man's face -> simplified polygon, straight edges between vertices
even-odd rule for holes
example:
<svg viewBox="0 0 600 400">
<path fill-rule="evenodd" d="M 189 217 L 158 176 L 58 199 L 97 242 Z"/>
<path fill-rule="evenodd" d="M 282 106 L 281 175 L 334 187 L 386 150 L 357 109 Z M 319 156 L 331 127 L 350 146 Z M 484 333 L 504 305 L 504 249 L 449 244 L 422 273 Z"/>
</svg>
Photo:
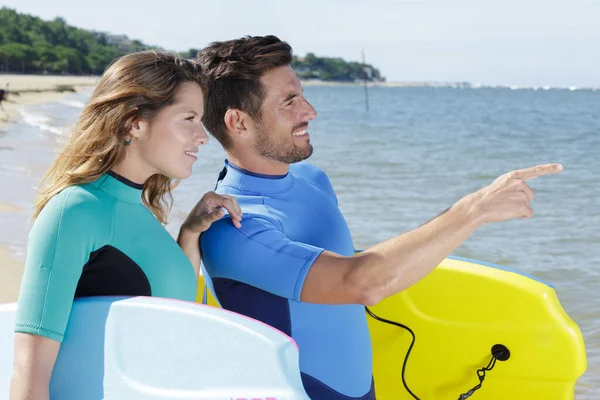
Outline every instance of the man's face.
<svg viewBox="0 0 600 400">
<path fill-rule="evenodd" d="M 307 130 L 309 121 L 315 119 L 317 115 L 315 110 L 312 106 L 303 96 L 302 86 L 290 66 L 281 66 L 273 69 L 264 74 L 260 79 L 264 95 L 264 99 L 260 109 L 261 120 L 256 122 L 255 149 L 261 156 L 287 164 L 298 162 L 308 158 L 313 152 L 309 134 Z"/>
</svg>

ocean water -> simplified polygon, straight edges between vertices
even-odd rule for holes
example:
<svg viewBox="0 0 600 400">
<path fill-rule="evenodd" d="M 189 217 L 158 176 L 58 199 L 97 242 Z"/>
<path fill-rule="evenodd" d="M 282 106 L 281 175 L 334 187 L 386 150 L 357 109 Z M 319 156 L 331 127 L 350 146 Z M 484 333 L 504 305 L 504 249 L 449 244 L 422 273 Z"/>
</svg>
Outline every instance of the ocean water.
<svg viewBox="0 0 600 400">
<path fill-rule="evenodd" d="M 309 129 L 315 150 L 310 160 L 327 172 L 338 195 L 340 207 L 347 219 L 357 248 L 365 248 L 388 238 L 415 228 L 434 217 L 465 195 L 491 183 L 496 177 L 511 170 L 549 162 L 561 162 L 565 168 L 561 174 L 538 178 L 529 183 L 537 195 L 532 205 L 535 212 L 534 218 L 488 225 L 478 229 L 453 255 L 483 260 L 522 271 L 553 284 L 564 308 L 582 330 L 588 354 L 588 369 L 576 386 L 577 399 L 596 399 L 600 394 L 600 172 L 597 158 L 600 153 L 600 91 L 557 89 L 550 90 L 483 88 L 471 89 L 449 88 L 369 88 L 370 111 L 365 110 L 364 88 L 358 86 L 308 86 L 304 93 L 320 114 Z M 10 202 L 22 208 L 19 213 L 0 213 L 0 245 L 10 245 L 17 257 L 24 258 L 34 188 L 54 157 L 57 145 L 67 134 L 90 94 L 81 92 L 59 102 L 27 107 L 22 110 L 23 117 L 0 132 L 0 202 Z M 182 182 L 174 193 L 174 207 L 167 227 L 174 236 L 187 213 L 205 192 L 213 188 L 226 155 L 214 139 L 200 151 L 192 177 Z"/>
</svg>

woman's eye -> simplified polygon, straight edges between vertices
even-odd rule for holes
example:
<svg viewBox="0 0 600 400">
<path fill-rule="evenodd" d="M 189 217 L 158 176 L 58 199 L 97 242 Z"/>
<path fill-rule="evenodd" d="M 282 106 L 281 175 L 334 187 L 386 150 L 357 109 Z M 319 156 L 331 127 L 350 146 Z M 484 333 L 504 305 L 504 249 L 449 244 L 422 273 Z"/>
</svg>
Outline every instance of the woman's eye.
<svg viewBox="0 0 600 400">
<path fill-rule="evenodd" d="M 195 117 L 193 116 L 186 118 L 186 120 L 191 121 L 193 121 Z"/>
</svg>

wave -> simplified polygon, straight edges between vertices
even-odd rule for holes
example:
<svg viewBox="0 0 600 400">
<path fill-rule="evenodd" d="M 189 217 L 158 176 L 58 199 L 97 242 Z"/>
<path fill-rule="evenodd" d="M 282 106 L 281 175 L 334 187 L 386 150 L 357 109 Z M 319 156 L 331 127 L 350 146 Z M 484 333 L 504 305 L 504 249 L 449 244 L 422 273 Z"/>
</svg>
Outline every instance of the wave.
<svg viewBox="0 0 600 400">
<path fill-rule="evenodd" d="M 552 90 L 561 91 L 565 90 L 572 91 L 596 91 L 598 88 L 591 87 L 569 86 L 551 86 L 547 85 L 539 86 L 522 86 L 516 85 L 508 86 L 497 85 L 493 86 L 484 86 L 472 87 L 475 88 L 504 89 L 517 90 L 535 90 L 533 91 L 542 90 L 547 91 Z"/>
<path fill-rule="evenodd" d="M 37 114 L 31 114 L 25 111 L 20 110 L 24 122 L 29 125 L 39 128 L 39 129 L 53 133 L 57 135 L 61 135 L 65 133 L 66 129 L 64 128 L 51 125 L 52 119 L 48 116 Z"/>
<path fill-rule="evenodd" d="M 85 107 L 85 103 L 81 102 L 82 101 L 68 100 L 60 100 L 59 103 L 67 105 L 75 108 L 82 109 Z"/>
</svg>

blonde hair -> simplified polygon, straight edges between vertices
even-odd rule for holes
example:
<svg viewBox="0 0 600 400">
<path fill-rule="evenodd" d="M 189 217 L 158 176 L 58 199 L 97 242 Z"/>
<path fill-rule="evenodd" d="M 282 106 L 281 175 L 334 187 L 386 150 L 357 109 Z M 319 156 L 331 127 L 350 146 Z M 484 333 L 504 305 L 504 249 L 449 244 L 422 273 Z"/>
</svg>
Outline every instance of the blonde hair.
<svg viewBox="0 0 600 400">
<path fill-rule="evenodd" d="M 97 179 L 125 157 L 125 139 L 136 118 L 151 120 L 164 108 L 174 103 L 179 87 L 186 82 L 196 82 L 204 89 L 204 84 L 199 64 L 164 52 L 144 51 L 127 55 L 118 59 L 105 71 L 80 117 L 70 138 L 49 169 L 40 184 L 35 204 L 36 210 L 32 218 L 36 218 L 53 196 L 70 186 L 88 183 Z M 150 177 L 144 184 L 142 198 L 145 205 L 162 223 L 166 223 L 171 201 L 172 179 L 159 173 Z"/>
</svg>

